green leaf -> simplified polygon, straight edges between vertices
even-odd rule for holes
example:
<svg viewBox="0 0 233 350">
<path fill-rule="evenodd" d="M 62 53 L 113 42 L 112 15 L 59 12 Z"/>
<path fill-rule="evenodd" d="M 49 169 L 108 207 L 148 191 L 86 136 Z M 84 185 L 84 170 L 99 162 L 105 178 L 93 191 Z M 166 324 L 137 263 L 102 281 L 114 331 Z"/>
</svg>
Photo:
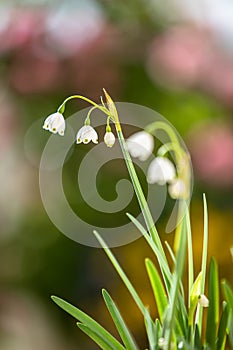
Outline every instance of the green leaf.
<svg viewBox="0 0 233 350">
<path fill-rule="evenodd" d="M 147 334 L 149 342 L 149 346 L 150 350 L 155 350 L 156 348 L 157 341 L 158 337 L 156 333 L 156 329 L 154 324 L 150 316 L 148 309 L 146 309 L 145 314 L 145 318 L 144 318 Z"/>
<path fill-rule="evenodd" d="M 232 311 L 233 311 L 233 291 L 231 287 L 227 281 L 225 280 L 223 280 L 222 283 L 222 287 L 224 295 L 228 304 Z"/>
<path fill-rule="evenodd" d="M 226 280 L 223 280 L 222 283 L 222 287 L 223 293 L 225 297 L 228 304 L 229 310 L 228 329 L 228 336 L 231 347 L 232 350 L 233 348 L 233 291 L 229 284 Z"/>
<path fill-rule="evenodd" d="M 114 350 L 116 349 L 114 345 L 111 343 L 110 343 L 103 337 L 99 334 L 94 331 L 86 325 L 81 323 L 77 323 L 77 325 L 80 329 L 81 330 L 93 340 L 96 344 L 100 346 L 101 349 L 106 350 Z"/>
<path fill-rule="evenodd" d="M 97 231 L 93 231 L 94 234 L 96 238 L 102 247 L 119 275 L 120 276 L 131 295 L 144 316 L 145 312 L 145 307 L 142 301 L 134 288 L 132 284 L 121 267 L 117 260 L 109 248 L 108 248 L 106 243 L 105 242 L 98 233 Z"/>
<path fill-rule="evenodd" d="M 194 281 L 194 267 L 193 254 L 192 239 L 192 235 L 190 217 L 190 213 L 188 212 L 186 224 L 187 224 L 187 236 L 188 254 L 188 301 L 189 305 L 188 305 L 190 308 L 190 304 L 191 296 L 190 298 L 191 292 L 191 291 Z"/>
<path fill-rule="evenodd" d="M 174 264 L 175 266 L 176 264 L 176 259 L 171 247 L 167 241 L 165 241 L 165 244 L 171 257 L 172 261 Z M 181 280 L 180 283 L 180 289 L 182 298 L 184 298 L 184 290 L 183 285 Z"/>
<path fill-rule="evenodd" d="M 195 327 L 194 336 L 194 343 L 195 349 L 202 349 L 202 345 L 198 326 L 196 323 Z"/>
<path fill-rule="evenodd" d="M 187 237 L 186 232 L 186 215 L 180 224 L 181 226 L 181 234 L 182 240 L 181 238 L 179 248 L 178 250 L 175 269 L 172 281 L 169 302 L 169 306 L 165 322 L 165 335 L 164 337 L 167 345 L 166 349 L 170 349 L 171 340 L 174 329 L 174 325 L 176 309 L 177 305 L 177 300 L 179 300 L 179 287 L 183 272 L 185 260 L 186 246 L 186 241 Z"/>
<path fill-rule="evenodd" d="M 162 323 L 163 320 L 164 312 L 168 304 L 166 293 L 164 288 L 163 283 L 154 265 L 151 260 L 147 258 L 145 261 L 146 266 L 148 275 L 149 277 L 152 288 L 155 298 L 156 303 L 158 310 L 159 316 Z"/>
<path fill-rule="evenodd" d="M 107 291 L 103 289 L 102 292 L 104 300 L 111 316 L 118 331 L 125 346 L 127 350 L 137 350 L 138 348 L 125 323 L 116 305 Z"/>
<path fill-rule="evenodd" d="M 196 307 L 198 302 L 198 298 L 201 293 L 201 284 L 202 272 L 200 272 L 197 277 L 195 281 L 192 286 L 190 293 L 190 298 L 189 305 L 190 305 L 189 310 L 188 323 L 190 327 L 193 323 L 193 318 Z"/>
<path fill-rule="evenodd" d="M 111 344 L 112 348 L 110 349 L 119 350 L 124 350 L 124 347 L 107 331 L 98 323 L 85 313 L 67 302 L 58 297 L 54 296 L 51 296 L 52 300 L 60 307 L 79 321 L 80 321 L 86 325 L 92 332 L 97 334 L 99 338 L 103 338 L 109 344 Z"/>
<path fill-rule="evenodd" d="M 227 332 L 228 319 L 229 315 L 229 310 L 228 306 L 226 302 L 223 302 L 223 308 L 219 326 L 217 338 L 217 350 L 223 350 L 225 349 L 225 345 Z"/>
<path fill-rule="evenodd" d="M 158 350 L 159 350 L 158 341 L 161 336 L 161 325 L 159 319 L 156 319 L 155 322 L 155 327 L 154 325 L 155 332 L 154 330 L 155 344 L 156 344 L 155 349 Z"/>
<path fill-rule="evenodd" d="M 218 273 L 218 269 L 216 261 L 212 258 L 211 258 L 209 270 L 208 292 L 209 304 L 207 317 L 206 334 L 206 341 L 210 346 L 213 350 L 216 348 L 216 341 L 217 327 L 219 320 L 219 286 Z"/>
<path fill-rule="evenodd" d="M 231 348 L 232 350 L 233 348 L 233 311 L 231 308 L 229 311 L 228 329 L 228 337 Z"/>
<path fill-rule="evenodd" d="M 202 273 L 201 288 L 201 294 L 204 294 L 205 288 L 206 270 L 207 262 L 208 242 L 208 211 L 206 197 L 204 193 L 203 196 L 204 216 L 204 235 L 203 239 L 202 258 L 201 269 Z M 198 307 L 197 311 L 197 315 L 196 317 L 200 335 L 201 337 L 202 329 L 202 318 L 203 312 L 202 307 Z"/>
<path fill-rule="evenodd" d="M 168 292 L 170 286 L 168 281 L 171 281 L 171 273 L 170 268 L 167 262 L 162 253 L 156 245 L 145 229 L 138 220 L 131 215 L 131 214 L 128 213 L 126 214 L 133 223 L 142 234 L 153 251 L 158 260 L 158 262 L 160 266 L 161 273 L 162 273 L 167 292 Z"/>
</svg>

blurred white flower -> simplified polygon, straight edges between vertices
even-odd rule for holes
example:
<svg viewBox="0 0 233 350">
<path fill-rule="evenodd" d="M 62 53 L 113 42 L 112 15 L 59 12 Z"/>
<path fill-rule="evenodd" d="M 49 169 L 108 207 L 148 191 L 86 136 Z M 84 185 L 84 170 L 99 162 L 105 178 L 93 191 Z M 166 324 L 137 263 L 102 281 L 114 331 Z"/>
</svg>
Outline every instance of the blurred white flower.
<svg viewBox="0 0 233 350">
<path fill-rule="evenodd" d="M 65 127 L 65 120 L 62 114 L 58 112 L 57 112 L 48 116 L 44 122 L 43 127 L 43 129 L 47 130 L 55 134 L 57 133 L 62 136 L 64 135 Z"/>
<path fill-rule="evenodd" d="M 107 146 L 107 147 L 111 147 L 113 146 L 115 142 L 115 138 L 114 134 L 110 131 L 108 131 L 105 133 L 104 140 L 104 141 Z"/>
<path fill-rule="evenodd" d="M 98 143 L 98 135 L 94 128 L 92 126 L 88 125 L 84 125 L 78 132 L 76 138 L 76 142 L 77 144 L 82 143 L 86 144 L 90 142 L 91 141 L 96 144 Z"/>
<path fill-rule="evenodd" d="M 130 136 L 126 142 L 128 150 L 132 157 L 137 158 L 141 161 L 143 161 L 147 160 L 152 153 L 154 148 L 154 139 L 152 135 L 144 131 L 140 131 Z"/>
<path fill-rule="evenodd" d="M 201 294 L 198 299 L 198 304 L 199 302 L 200 306 L 204 307 L 208 307 L 209 305 L 209 301 L 207 297 L 203 294 Z"/>
<path fill-rule="evenodd" d="M 168 191 L 170 195 L 173 199 L 186 199 L 187 197 L 187 190 L 184 181 L 178 178 L 175 178 L 171 183 L 168 188 Z"/>
<path fill-rule="evenodd" d="M 156 183 L 160 185 L 163 185 L 175 179 L 176 175 L 176 171 L 175 167 L 172 162 L 168 159 L 163 157 L 156 157 L 150 164 L 148 169 L 147 176 L 147 183 L 152 184 Z"/>
</svg>

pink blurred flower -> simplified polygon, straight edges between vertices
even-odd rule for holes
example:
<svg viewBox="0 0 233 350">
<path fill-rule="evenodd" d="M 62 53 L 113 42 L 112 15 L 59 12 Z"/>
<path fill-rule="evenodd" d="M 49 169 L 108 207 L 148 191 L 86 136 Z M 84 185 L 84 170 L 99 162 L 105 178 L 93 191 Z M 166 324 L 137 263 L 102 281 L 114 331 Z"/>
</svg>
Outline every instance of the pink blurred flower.
<svg viewBox="0 0 233 350">
<path fill-rule="evenodd" d="M 148 66 L 149 72 L 155 81 L 166 85 L 171 84 L 178 87 L 189 86 L 195 85 L 199 80 L 202 73 L 202 68 L 211 51 L 210 39 L 207 30 L 186 26 L 181 26 L 169 29 L 159 37 L 155 38 L 151 45 L 148 60 Z"/>
<path fill-rule="evenodd" d="M 230 107 L 233 107 L 233 58 L 220 54 L 216 52 L 216 53 L 211 56 L 208 61 L 203 71 L 200 83 L 200 87 L 217 98 L 220 101 Z"/>
<path fill-rule="evenodd" d="M 42 30 L 43 25 L 44 11 L 36 9 L 31 9 L 27 7 L 23 8 L 14 8 L 2 7 L 0 13 L 0 20 L 5 24 L 0 26 L 0 40 L 1 44 L 0 49 L 0 54 L 3 53 L 18 49 L 34 40 L 39 36 Z"/>
<path fill-rule="evenodd" d="M 54 55 L 48 54 L 43 57 L 36 55 L 31 48 L 26 48 L 20 51 L 17 55 L 15 55 L 10 68 L 9 74 L 9 78 L 10 82 L 14 89 L 23 94 L 34 93 L 57 91 L 62 85 L 62 68 L 61 63 Z"/>
<path fill-rule="evenodd" d="M 191 152 L 194 170 L 199 178 L 207 183 L 221 187 L 233 186 L 233 159 L 232 155 L 233 145 L 233 130 L 232 126 L 218 122 L 212 122 L 201 126 L 191 133 L 189 140 L 189 145 Z"/>
</svg>

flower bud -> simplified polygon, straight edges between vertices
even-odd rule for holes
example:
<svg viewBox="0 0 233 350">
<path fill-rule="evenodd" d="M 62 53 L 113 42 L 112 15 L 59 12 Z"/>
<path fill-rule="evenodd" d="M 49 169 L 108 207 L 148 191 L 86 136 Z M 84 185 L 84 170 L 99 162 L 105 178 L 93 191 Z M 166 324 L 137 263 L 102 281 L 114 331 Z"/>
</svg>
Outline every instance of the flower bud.
<svg viewBox="0 0 233 350">
<path fill-rule="evenodd" d="M 114 134 L 110 131 L 108 131 L 105 133 L 104 140 L 104 141 L 107 146 L 107 147 L 111 147 L 113 146 L 115 142 L 115 138 Z"/>
<path fill-rule="evenodd" d="M 203 294 L 201 294 L 198 298 L 198 302 L 200 305 L 200 306 L 204 307 L 208 307 L 209 305 L 209 301 L 207 297 Z"/>
</svg>

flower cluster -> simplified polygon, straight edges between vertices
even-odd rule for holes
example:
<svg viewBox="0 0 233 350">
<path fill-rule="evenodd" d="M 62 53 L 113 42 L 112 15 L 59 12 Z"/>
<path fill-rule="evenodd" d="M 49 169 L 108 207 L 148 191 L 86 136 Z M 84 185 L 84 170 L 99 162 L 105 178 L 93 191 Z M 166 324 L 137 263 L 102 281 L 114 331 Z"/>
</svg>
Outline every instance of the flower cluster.
<svg viewBox="0 0 233 350">
<path fill-rule="evenodd" d="M 48 116 L 44 122 L 43 127 L 43 129 L 47 130 L 55 134 L 57 133 L 62 136 L 64 135 L 65 129 L 65 120 L 63 116 L 59 111 Z M 85 125 L 78 130 L 76 137 L 76 143 L 78 144 L 82 143 L 87 144 L 92 141 L 93 143 L 97 144 L 98 142 L 98 135 L 96 131 L 89 123 L 89 119 L 85 121 Z M 104 141 L 107 146 L 108 147 L 112 147 L 114 145 L 115 141 L 115 137 L 111 130 L 110 126 L 108 125 L 106 129 L 106 132 L 104 137 Z"/>
<path fill-rule="evenodd" d="M 184 159 L 177 165 L 177 170 L 173 163 L 167 158 L 163 156 L 158 156 L 153 159 L 148 168 L 147 175 L 147 182 L 150 184 L 154 184 L 163 185 L 168 184 L 168 191 L 170 195 L 173 199 L 184 199 L 188 198 L 188 188 L 186 178 L 183 170 L 186 168 L 187 163 Z M 127 142 L 127 146 L 128 150 L 132 157 L 137 158 L 142 161 L 144 161 L 148 159 L 152 153 L 154 148 L 154 140 L 153 136 L 145 131 L 141 131 L 135 134 L 134 134 L 128 138 Z"/>
</svg>

